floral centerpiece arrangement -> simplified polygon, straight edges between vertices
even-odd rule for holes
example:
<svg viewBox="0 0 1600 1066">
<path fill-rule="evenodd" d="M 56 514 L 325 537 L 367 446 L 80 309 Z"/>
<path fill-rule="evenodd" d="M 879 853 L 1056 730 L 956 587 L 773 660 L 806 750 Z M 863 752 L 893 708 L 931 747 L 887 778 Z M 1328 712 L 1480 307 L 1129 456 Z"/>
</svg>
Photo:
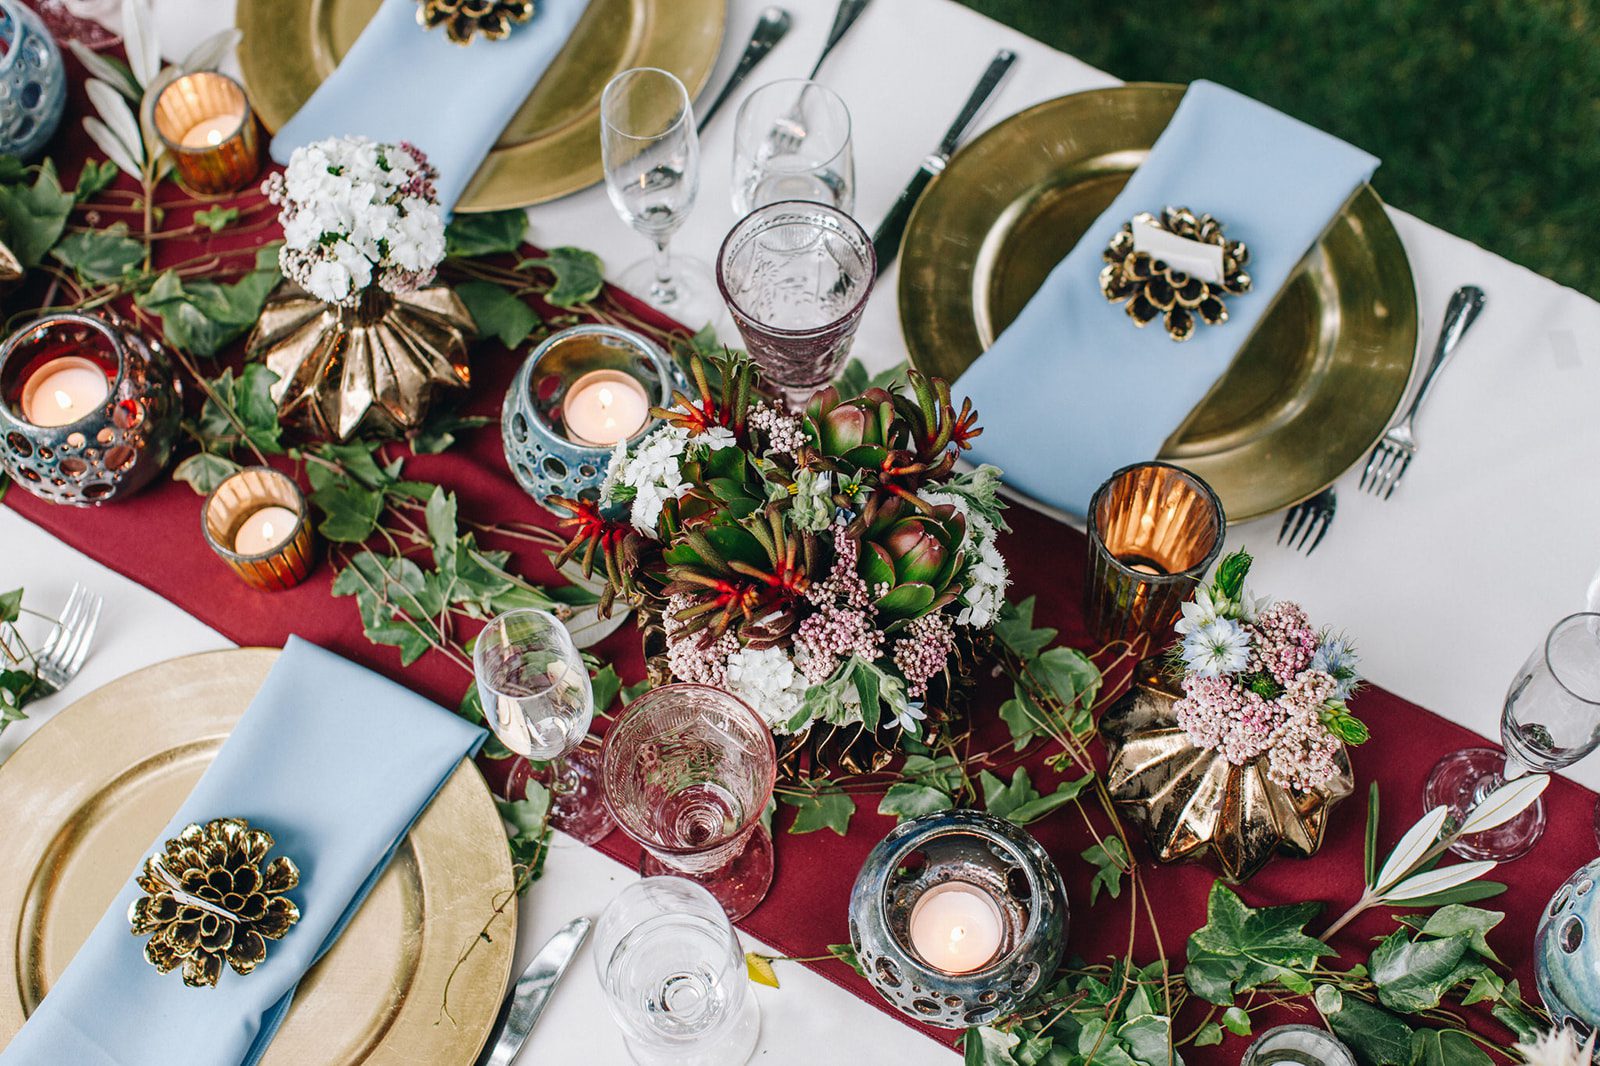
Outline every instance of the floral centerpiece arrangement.
<svg viewBox="0 0 1600 1066">
<path fill-rule="evenodd" d="M 944 710 L 956 672 L 998 617 L 1009 578 L 996 544 L 1003 522 L 994 467 L 955 474 L 956 457 L 980 431 L 970 404 L 954 410 L 947 383 L 909 371 L 904 390 L 871 389 L 846 399 L 832 386 L 817 393 L 802 413 L 792 414 L 759 394 L 750 361 L 733 354 L 709 364 L 697 358 L 692 369 L 699 397 L 676 394 L 662 426 L 634 445 L 616 448 L 598 502 L 563 500 L 574 535 L 560 561 L 578 556 L 587 571 L 605 562 L 607 602 L 619 596 L 661 618 L 667 664 L 676 679 L 723 687 L 747 701 L 777 733 L 794 734 L 817 722 L 883 733 L 889 747 L 902 732 L 918 737 L 933 709 Z"/>
<path fill-rule="evenodd" d="M 1243 585 L 1252 561 L 1250 554 L 1238 550 L 1221 561 L 1210 586 L 1202 585 L 1183 607 L 1176 629 L 1182 640 L 1173 650 L 1184 696 L 1173 706 L 1178 722 L 1196 747 L 1221 752 L 1233 765 L 1247 765 L 1265 757 L 1268 777 L 1284 786 L 1306 791 L 1325 784 L 1340 772 L 1335 760 L 1342 743 L 1358 745 L 1368 738 L 1366 726 L 1352 715 L 1346 702 L 1360 683 L 1354 648 L 1349 638 L 1313 627 L 1304 609 L 1296 603 L 1252 597 Z"/>
<path fill-rule="evenodd" d="M 437 173 L 422 153 L 410 145 L 377 143 L 358 136 L 321 140 L 295 150 L 284 172 L 267 178 L 262 191 L 279 207 L 284 236 L 278 262 L 287 282 L 267 303 L 247 349 L 277 375 L 271 394 L 282 420 L 318 437 L 344 441 L 365 430 L 388 436 L 420 427 L 436 392 L 468 387 L 467 341 L 477 330 L 468 309 L 449 287 L 435 284 L 436 269 L 446 254 L 445 222 L 434 185 Z"/>
</svg>

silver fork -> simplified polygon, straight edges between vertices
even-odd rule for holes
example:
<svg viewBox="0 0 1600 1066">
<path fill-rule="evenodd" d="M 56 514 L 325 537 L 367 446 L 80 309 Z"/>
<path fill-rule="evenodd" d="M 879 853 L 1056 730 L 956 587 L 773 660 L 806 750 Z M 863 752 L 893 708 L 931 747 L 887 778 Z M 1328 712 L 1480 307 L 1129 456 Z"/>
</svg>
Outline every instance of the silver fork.
<svg viewBox="0 0 1600 1066">
<path fill-rule="evenodd" d="M 35 655 L 40 678 L 53 692 L 61 690 L 79 673 L 88 655 L 103 607 L 103 598 L 76 582 L 59 620 Z"/>
<path fill-rule="evenodd" d="M 1419 409 L 1429 394 L 1432 383 L 1485 304 L 1485 293 L 1477 287 L 1468 285 L 1458 288 L 1451 297 L 1433 356 L 1415 397 L 1402 419 L 1388 430 L 1374 448 L 1361 477 L 1360 488 L 1387 500 L 1403 476 L 1417 449 L 1413 422 Z"/>
<path fill-rule="evenodd" d="M 777 119 L 768 137 L 776 155 L 790 155 L 796 153 L 807 134 L 802 108 L 806 86 L 789 111 Z M 829 36 L 806 81 L 815 81 L 826 59 L 867 6 L 869 0 L 840 0 Z"/>
<path fill-rule="evenodd" d="M 1313 553 L 1325 535 L 1335 515 L 1337 502 L 1335 490 L 1331 486 L 1312 497 L 1297 504 L 1286 512 L 1277 540 L 1294 550 L 1304 549 L 1306 557 Z"/>
</svg>

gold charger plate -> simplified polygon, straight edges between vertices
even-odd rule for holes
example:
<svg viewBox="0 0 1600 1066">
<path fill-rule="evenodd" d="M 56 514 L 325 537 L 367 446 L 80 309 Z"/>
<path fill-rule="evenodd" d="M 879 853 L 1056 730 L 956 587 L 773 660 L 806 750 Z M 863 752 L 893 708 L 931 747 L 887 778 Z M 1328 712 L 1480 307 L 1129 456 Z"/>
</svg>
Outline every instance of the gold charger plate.
<svg viewBox="0 0 1600 1066">
<path fill-rule="evenodd" d="M 231 731 L 279 654 L 276 649 L 234 649 L 173 659 L 128 675 L 83 697 L 45 724 L 0 767 L 0 807 L 12 816 L 0 843 L 0 954 L 0 1048 L 8 1043 L 71 959 Z M 502 823 L 482 776 L 465 760 L 418 821 L 346 931 L 301 984 L 285 1021 L 262 1060 L 262 1066 L 472 1066 L 494 1021 L 509 977 L 515 940 L 515 912 L 510 908 L 458 972 L 450 988 L 450 1018 L 440 1012 L 445 984 L 462 951 L 474 941 L 498 896 L 514 887 Z"/>
<path fill-rule="evenodd" d="M 1302 261 L 1227 371 L 1165 444 L 1160 457 L 1189 468 L 1215 488 L 1231 521 L 1246 521 L 1289 506 L 1328 487 L 1378 440 L 1405 394 L 1418 357 L 1415 289 L 1406 253 L 1374 190 L 1363 185 Z M 963 148 L 919 202 L 907 226 L 899 288 L 900 315 L 911 360 L 921 370 L 954 380 L 992 344 L 1121 189 L 1169 121 L 1185 89 L 1180 85 L 1132 84 L 1056 98 L 1006 119 Z"/>
<path fill-rule="evenodd" d="M 716 62 L 725 24 L 725 0 L 593 0 L 569 40 L 506 129 L 455 207 L 460 212 L 480 212 L 540 204 L 591 185 L 603 178 L 599 131 L 599 102 L 604 85 L 620 70 L 642 66 L 662 68 L 679 76 L 693 97 L 703 88 Z M 236 23 L 243 33 L 238 55 L 253 106 L 268 129 L 274 132 L 296 113 L 320 83 L 331 74 L 381 4 L 381 0 L 238 0 Z M 493 47 L 491 42 L 479 41 L 466 47 Z"/>
</svg>

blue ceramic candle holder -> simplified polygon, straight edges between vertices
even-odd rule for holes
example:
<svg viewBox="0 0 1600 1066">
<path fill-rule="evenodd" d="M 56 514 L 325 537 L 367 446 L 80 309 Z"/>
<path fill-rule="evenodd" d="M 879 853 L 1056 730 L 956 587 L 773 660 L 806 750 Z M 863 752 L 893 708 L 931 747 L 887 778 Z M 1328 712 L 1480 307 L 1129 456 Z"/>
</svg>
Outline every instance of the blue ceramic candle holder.
<svg viewBox="0 0 1600 1066">
<path fill-rule="evenodd" d="M 1048 854 L 1024 829 L 976 810 L 954 810 L 929 814 L 900 824 L 872 849 L 853 887 L 850 904 L 850 937 L 868 981 L 901 1012 L 923 1023 L 953 1029 L 987 1024 L 1008 1013 L 1055 974 L 1063 952 L 1068 916 L 1064 882 Z M 949 973 L 925 962 L 912 941 L 911 920 L 917 904 L 928 892 L 953 882 L 978 889 L 994 902 L 1001 924 L 1000 948 L 989 962 L 969 972 Z"/>
<path fill-rule="evenodd" d="M 32 10 L 17 0 L 0 0 L 0 41 L 5 43 L 5 53 L 0 58 L 0 153 L 30 159 L 41 151 L 60 125 L 66 99 L 66 78 L 61 53 L 50 31 Z"/>
<path fill-rule="evenodd" d="M 1584 1031 L 1600 1027 L 1600 889 L 1600 858 L 1579 869 L 1557 890 L 1542 915 L 1535 936 L 1535 978 L 1539 996 L 1557 1024 L 1576 1024 Z"/>
<path fill-rule="evenodd" d="M 511 382 L 502 408 L 502 434 L 506 461 L 519 485 L 544 507 L 552 496 L 596 501 L 614 448 L 574 440 L 563 419 L 563 405 L 573 384 L 586 374 L 600 370 L 619 371 L 637 380 L 654 406 L 670 407 L 673 388 L 686 388 L 683 377 L 666 353 L 642 335 L 613 326 L 581 325 L 554 333 L 534 349 Z M 649 418 L 629 440 L 636 441 L 660 424 Z"/>
</svg>

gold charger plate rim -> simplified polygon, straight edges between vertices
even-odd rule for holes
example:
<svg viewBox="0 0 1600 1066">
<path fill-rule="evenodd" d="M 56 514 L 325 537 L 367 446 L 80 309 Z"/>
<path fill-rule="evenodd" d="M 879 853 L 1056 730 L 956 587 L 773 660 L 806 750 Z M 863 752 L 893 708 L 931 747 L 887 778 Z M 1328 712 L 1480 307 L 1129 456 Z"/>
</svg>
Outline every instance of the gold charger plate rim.
<svg viewBox="0 0 1600 1066">
<path fill-rule="evenodd" d="M 593 185 L 603 177 L 598 128 L 599 95 L 558 126 L 518 145 L 493 148 L 454 208 L 459 213 L 474 213 L 527 207 L 553 200 Z M 315 24 L 331 0 L 239 0 L 234 22 L 244 32 L 236 51 L 251 103 L 269 133 L 280 129 L 322 81 L 318 59 L 324 48 Z M 670 70 L 682 80 L 692 100 L 703 90 L 715 69 L 726 27 L 726 0 L 628 0 L 637 15 L 622 66 L 655 66 Z M 281 56 L 278 47 L 296 40 L 306 36 L 304 56 Z M 574 46 L 570 41 L 552 66 Z"/>
<path fill-rule="evenodd" d="M 898 282 L 898 308 L 910 361 L 925 371 L 956 378 L 1000 331 L 991 308 L 977 290 L 993 270 L 997 248 L 1016 233 L 1015 226 L 1037 194 L 1038 168 L 1028 171 L 1034 186 L 1025 186 L 1018 175 L 969 172 L 1012 133 L 1057 118 L 1057 112 L 1080 106 L 1091 120 L 1097 107 L 1113 117 L 1121 101 L 1167 100 L 1174 109 L 1187 86 L 1167 83 L 1132 82 L 1065 94 L 1039 102 L 1001 120 L 964 146 L 917 204 L 908 222 Z M 1216 485 L 1231 522 L 1248 521 L 1287 508 L 1324 490 L 1365 457 L 1413 389 L 1424 360 L 1419 346 L 1415 283 L 1407 255 L 1380 198 L 1368 183 L 1356 190 L 1273 299 L 1274 305 L 1324 249 L 1337 224 L 1353 218 L 1362 235 L 1367 261 L 1392 302 L 1375 313 L 1393 321 L 1381 355 L 1391 363 L 1405 363 L 1402 376 L 1390 375 L 1380 406 L 1366 412 L 1356 448 L 1347 440 L 1337 468 L 1329 467 L 1312 479 L 1278 480 L 1270 492 L 1254 491 L 1248 504 L 1229 498 L 1228 485 Z M 1224 445 L 1207 454 L 1183 454 L 1183 435 L 1219 391 L 1225 373 L 1167 440 L 1156 457 L 1188 466 L 1246 461 L 1251 440 Z M 1072 164 L 1096 163 L 1089 176 L 1096 179 L 1117 170 L 1123 163 L 1110 157 L 1147 154 L 1150 142 L 1123 144 L 1099 155 L 1056 159 L 1047 143 L 1034 145 L 1060 175 Z M 970 226 L 953 235 L 948 201 L 963 194 L 968 201 L 979 200 L 985 213 L 999 204 L 995 217 L 984 214 L 982 233 Z M 939 287 L 931 279 L 948 267 L 950 251 L 962 258 L 955 265 L 960 283 Z M 971 342 L 972 357 L 950 356 L 952 334 Z M 1008 494 L 1048 512 L 1059 512 L 1016 488 L 1007 485 Z M 1278 422 L 1293 420 L 1280 414 L 1263 422 L 1262 438 L 1269 437 Z M 1363 354 L 1357 338 L 1345 355 L 1353 362 Z M 1328 324 L 1321 322 L 1317 347 L 1328 344 Z M 943 327 L 936 318 L 960 318 L 954 330 Z M 1334 355 L 1339 355 L 1340 326 L 1334 326 Z M 1071 130 L 1064 130 L 1060 140 L 1074 148 Z M 1252 339 L 1274 315 L 1270 307 Z M 936 297 L 955 297 L 942 309 Z M 983 188 L 986 179 L 1003 191 Z M 951 374 L 952 358 L 960 367 Z"/>
<path fill-rule="evenodd" d="M 20 1030 L 29 1012 L 30 958 L 45 930 L 35 927 L 52 901 L 35 899 L 35 889 L 74 815 L 101 803 L 133 775 L 167 758 L 211 760 L 281 650 L 246 647 L 191 654 L 145 666 L 83 695 L 47 720 L 0 767 L 0 799 L 15 816 L 15 830 L 0 837 L 0 937 L 13 946 L 0 961 L 9 978 L 0 999 L 0 1049 Z M 420 958 L 406 968 L 407 991 L 446 981 L 464 948 L 475 940 L 496 899 L 515 888 L 501 820 L 486 782 L 470 759 L 464 759 L 408 833 L 423 900 Z M 316 1061 L 332 1066 L 399 1066 L 425 1060 L 432 1066 L 473 1066 L 489 1034 L 511 975 L 517 912 L 512 906 L 495 919 L 502 924 L 450 987 L 450 1020 L 441 1020 L 440 1005 L 416 1003 L 408 1010 L 404 992 L 385 1016 L 358 1020 L 369 1043 L 355 1057 L 329 1063 L 326 1047 L 341 1034 L 322 1031 L 292 1047 L 284 1038 L 308 995 L 299 996 L 262 1063 Z M 360 912 L 326 957 L 334 958 L 360 921 Z M 471 906 L 449 895 L 451 888 L 472 893 Z M 163 705 L 161 693 L 184 692 L 185 699 Z M 321 961 L 301 984 L 312 983 Z"/>
</svg>

